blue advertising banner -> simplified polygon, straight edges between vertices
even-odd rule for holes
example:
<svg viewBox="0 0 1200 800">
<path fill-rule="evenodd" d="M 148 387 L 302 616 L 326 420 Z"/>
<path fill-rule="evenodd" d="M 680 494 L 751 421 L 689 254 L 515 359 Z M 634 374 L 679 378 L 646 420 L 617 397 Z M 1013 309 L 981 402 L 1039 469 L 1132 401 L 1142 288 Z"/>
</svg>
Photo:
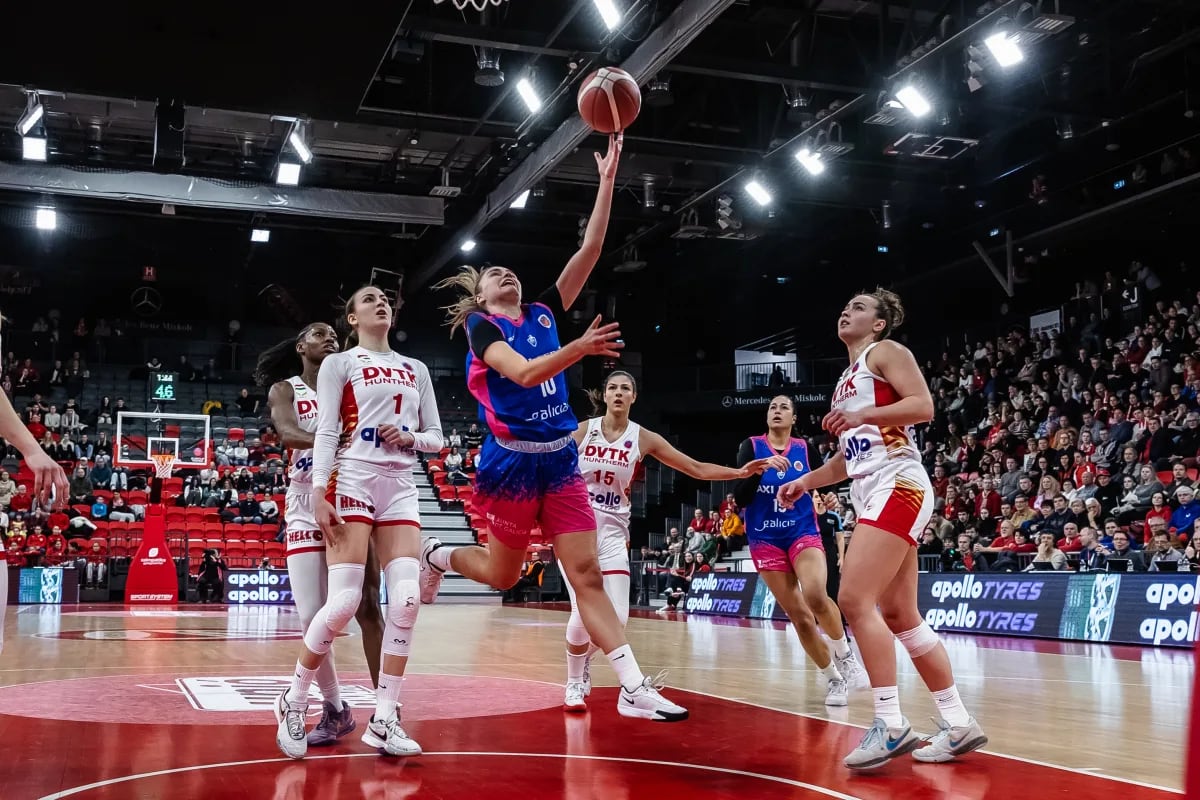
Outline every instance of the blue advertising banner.
<svg viewBox="0 0 1200 800">
<path fill-rule="evenodd" d="M 17 602 L 21 604 L 62 604 L 64 596 L 63 588 L 64 570 L 60 567 L 36 567 L 34 568 L 21 568 L 19 575 L 19 582 Z"/>
<path fill-rule="evenodd" d="M 225 601 L 230 604 L 243 605 L 292 605 L 293 601 L 289 573 L 285 570 L 272 569 L 266 570 L 232 569 L 225 573 Z"/>
<path fill-rule="evenodd" d="M 1112 573 L 1057 573 L 993 574 L 921 573 L 918 580 L 918 605 L 927 623 L 936 630 L 984 634 L 1157 646 L 1188 647 L 1200 640 L 1200 576 L 1194 574 Z M 757 573 L 713 573 L 694 578 L 684 607 L 691 613 L 787 620 Z"/>
</svg>

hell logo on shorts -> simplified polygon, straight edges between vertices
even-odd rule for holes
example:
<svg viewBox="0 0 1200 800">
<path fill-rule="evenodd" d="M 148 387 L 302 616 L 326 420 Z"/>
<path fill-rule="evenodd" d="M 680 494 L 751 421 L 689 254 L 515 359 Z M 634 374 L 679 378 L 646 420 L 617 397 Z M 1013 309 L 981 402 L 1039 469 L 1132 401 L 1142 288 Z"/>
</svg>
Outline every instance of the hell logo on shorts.
<svg viewBox="0 0 1200 800">
<path fill-rule="evenodd" d="M 323 539 L 323 534 L 320 530 L 312 531 L 289 531 L 287 534 L 287 542 L 289 545 L 313 542 L 321 542 Z"/>
<path fill-rule="evenodd" d="M 339 510 L 357 510 L 372 511 L 371 507 L 362 501 L 343 495 L 338 495 L 338 506 Z"/>
</svg>

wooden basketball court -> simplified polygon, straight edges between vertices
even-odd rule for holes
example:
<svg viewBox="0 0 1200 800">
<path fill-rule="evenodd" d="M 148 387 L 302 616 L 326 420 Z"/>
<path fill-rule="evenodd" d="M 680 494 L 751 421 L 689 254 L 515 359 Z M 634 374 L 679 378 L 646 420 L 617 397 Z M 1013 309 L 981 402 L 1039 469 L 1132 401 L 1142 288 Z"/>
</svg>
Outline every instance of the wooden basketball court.
<svg viewBox="0 0 1200 800">
<path fill-rule="evenodd" d="M 622 719 L 615 713 L 616 689 L 596 688 L 584 716 L 561 712 L 565 611 L 558 607 L 439 605 L 423 608 L 403 701 L 405 725 L 427 752 L 408 761 L 378 757 L 353 734 L 331 748 L 313 749 L 304 761 L 285 760 L 275 747 L 271 702 L 289 676 L 299 636 L 299 619 L 290 607 L 182 607 L 157 611 L 107 606 L 21 606 L 10 609 L 0 670 L 0 730 L 4 800 L 132 798 L 446 798 L 473 797 L 652 798 L 1041 798 L 1158 798 L 1181 792 L 1194 658 L 1189 651 L 945 635 L 964 698 L 992 737 L 988 750 L 947 765 L 927 765 L 904 758 L 868 774 L 850 774 L 840 763 L 872 717 L 869 691 L 852 692 L 849 709 L 830 710 L 794 635 L 774 623 L 704 617 L 638 617 L 629 622 L 630 639 L 647 674 L 667 667 L 672 698 L 691 708 L 691 720 L 672 725 Z M 373 703 L 359 639 L 354 633 L 340 638 L 334 650 L 362 731 Z M 900 661 L 903 705 L 916 730 L 929 733 L 934 707 L 907 660 Z M 607 665 L 593 672 L 600 688 L 616 683 Z"/>
</svg>

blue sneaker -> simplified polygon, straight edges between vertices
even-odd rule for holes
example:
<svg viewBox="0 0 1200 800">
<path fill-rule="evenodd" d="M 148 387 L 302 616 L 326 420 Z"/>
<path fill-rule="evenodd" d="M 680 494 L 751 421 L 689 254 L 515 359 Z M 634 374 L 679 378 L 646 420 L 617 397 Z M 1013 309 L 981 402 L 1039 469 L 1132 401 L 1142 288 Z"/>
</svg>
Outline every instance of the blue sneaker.
<svg viewBox="0 0 1200 800">
<path fill-rule="evenodd" d="M 309 746 L 319 747 L 331 745 L 338 739 L 355 730 L 356 723 L 353 717 L 351 708 L 343 700 L 340 712 L 330 702 L 326 701 L 322 705 L 323 714 L 321 719 L 314 729 L 308 734 L 307 739 Z"/>
<path fill-rule="evenodd" d="M 921 740 L 912 730 L 907 720 L 903 720 L 903 728 L 888 728 L 882 719 L 876 718 L 872 727 L 867 730 L 859 746 L 844 758 L 843 764 L 850 769 L 870 769 L 881 765 L 894 758 L 909 753 L 921 745 Z"/>
</svg>

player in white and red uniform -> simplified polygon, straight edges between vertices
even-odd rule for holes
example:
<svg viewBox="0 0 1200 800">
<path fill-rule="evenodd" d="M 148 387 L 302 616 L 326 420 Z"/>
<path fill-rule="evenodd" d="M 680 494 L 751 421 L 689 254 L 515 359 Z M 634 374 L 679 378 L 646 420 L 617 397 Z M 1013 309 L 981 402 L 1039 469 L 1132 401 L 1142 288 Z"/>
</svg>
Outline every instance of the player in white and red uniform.
<svg viewBox="0 0 1200 800">
<path fill-rule="evenodd" d="M 326 323 L 311 323 L 293 339 L 286 340 L 261 353 L 254 376 L 259 385 L 269 387 L 268 402 L 272 422 L 288 450 L 288 485 L 284 508 L 287 561 L 291 590 L 305 632 L 327 597 L 326 543 L 311 508 L 312 443 L 317 421 L 317 372 L 325 358 L 339 349 L 335 330 Z M 331 652 L 317 670 L 316 680 L 323 697 L 323 717 L 307 738 L 310 746 L 327 745 L 354 730 L 355 722 L 349 706 L 341 701 L 339 683 Z M 377 680 L 384 623 L 378 600 L 379 571 L 373 548 L 369 551 L 368 568 L 365 573 L 363 598 L 355 615 L 361 629 L 363 647 L 373 682 Z"/>
<path fill-rule="evenodd" d="M 321 364 L 317 380 L 317 422 L 313 446 L 310 494 L 314 519 L 326 542 L 328 596 L 304 634 L 304 646 L 289 688 L 276 700 L 277 744 L 288 757 L 302 758 L 307 748 L 304 719 L 309 688 L 336 635 L 344 629 L 362 601 L 369 545 L 373 539 L 386 579 L 389 599 L 383 638 L 376 708 L 362 741 L 391 755 L 417 756 L 422 750 L 401 727 L 396 708 L 420 603 L 420 525 L 417 490 L 411 473 L 419 451 L 438 452 L 444 443 L 430 375 L 423 362 L 393 352 L 387 342 L 393 313 L 386 295 L 371 285 L 355 292 L 346 305 L 346 319 L 359 343 L 344 352 L 329 355 Z"/>
<path fill-rule="evenodd" d="M 791 504 L 804 492 L 853 478 L 851 494 L 858 520 L 844 561 L 838 603 L 855 635 L 874 694 L 876 719 L 858 747 L 843 760 L 852 769 L 871 769 L 910 751 L 919 762 L 943 762 L 984 746 L 988 738 L 960 701 L 946 649 L 920 614 L 917 601 L 917 538 L 932 515 L 933 490 L 914 443 L 913 425 L 930 421 L 934 408 L 928 387 L 910 350 L 886 338 L 903 321 L 903 308 L 896 294 L 881 289 L 852 297 L 839 318 L 838 333 L 849 352 L 851 363 L 838 382 L 823 428 L 837 436 L 843 456 L 779 488 L 778 500 Z M 925 747 L 899 710 L 895 640 L 906 648 L 942 715 L 938 731 Z"/>
<path fill-rule="evenodd" d="M 22 453 L 24 464 L 34 473 L 33 502 L 35 508 L 52 499 L 57 510 L 64 507 L 70 495 L 68 480 L 64 471 L 45 451 L 33 437 L 13 407 L 7 395 L 0 391 L 0 436 Z M 6 553 L 0 543 L 0 652 L 4 645 L 4 626 L 6 615 L 8 591 L 8 561 Z"/>
<path fill-rule="evenodd" d="M 623 626 L 627 623 L 630 603 L 630 577 L 628 551 L 630 514 L 630 490 L 639 463 L 644 456 L 652 456 L 673 469 L 700 480 L 733 480 L 786 464 L 783 458 L 755 460 L 738 469 L 697 461 L 676 449 L 662 437 L 629 420 L 629 410 L 637 396 L 635 379 L 628 372 L 615 371 L 606 379 L 603 393 L 594 397 L 596 413 L 605 413 L 580 423 L 573 436 L 579 451 L 578 465 L 585 481 L 597 528 L 597 547 L 604 588 Z M 574 591 L 564 575 L 572 607 L 566 631 L 568 671 L 564 708 L 569 711 L 586 711 L 586 697 L 591 691 L 590 658 L 595 651 L 579 612 Z"/>
</svg>

